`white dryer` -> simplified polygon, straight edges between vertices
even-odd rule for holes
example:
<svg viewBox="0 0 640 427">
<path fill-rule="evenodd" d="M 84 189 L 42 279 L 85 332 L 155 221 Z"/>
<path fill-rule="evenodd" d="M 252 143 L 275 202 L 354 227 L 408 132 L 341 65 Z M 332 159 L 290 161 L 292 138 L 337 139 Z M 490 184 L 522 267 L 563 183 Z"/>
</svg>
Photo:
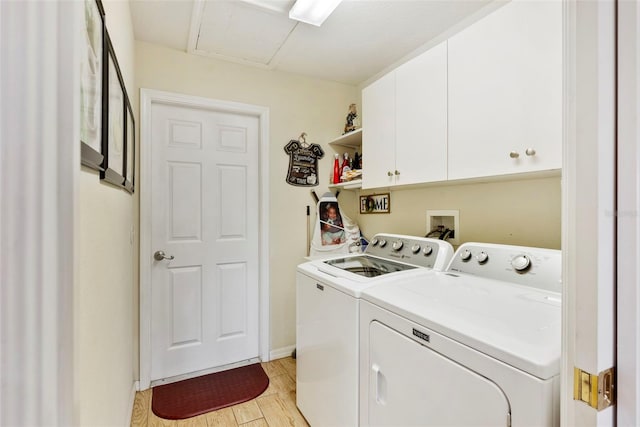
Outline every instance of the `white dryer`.
<svg viewBox="0 0 640 427">
<path fill-rule="evenodd" d="M 466 243 L 459 248 L 445 272 L 434 272 L 397 284 L 385 283 L 363 290 L 360 313 L 360 425 L 416 426 L 557 426 L 559 422 L 559 397 L 561 338 L 561 252 L 556 250 L 488 244 Z"/>
<path fill-rule="evenodd" d="M 354 254 L 328 260 L 317 260 L 300 264 L 297 269 L 296 322 L 297 384 L 297 406 L 308 421 L 313 427 L 330 426 L 358 426 L 359 346 L 359 299 L 361 292 L 371 286 L 383 283 L 393 284 L 428 273 L 432 268 L 444 270 L 453 254 L 453 249 L 449 243 L 439 240 L 392 234 L 378 234 L 371 241 L 364 254 Z"/>
</svg>

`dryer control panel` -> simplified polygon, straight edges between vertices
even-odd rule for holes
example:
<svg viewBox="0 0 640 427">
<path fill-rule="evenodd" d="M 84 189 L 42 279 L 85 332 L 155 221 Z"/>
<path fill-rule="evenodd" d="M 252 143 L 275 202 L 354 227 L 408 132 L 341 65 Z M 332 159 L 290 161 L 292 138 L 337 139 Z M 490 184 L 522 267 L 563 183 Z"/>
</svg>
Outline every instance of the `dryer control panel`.
<svg viewBox="0 0 640 427">
<path fill-rule="evenodd" d="M 561 251 L 550 249 L 482 243 L 465 243 L 459 247 L 446 270 L 452 273 L 460 273 L 519 284 L 561 293 Z"/>
</svg>

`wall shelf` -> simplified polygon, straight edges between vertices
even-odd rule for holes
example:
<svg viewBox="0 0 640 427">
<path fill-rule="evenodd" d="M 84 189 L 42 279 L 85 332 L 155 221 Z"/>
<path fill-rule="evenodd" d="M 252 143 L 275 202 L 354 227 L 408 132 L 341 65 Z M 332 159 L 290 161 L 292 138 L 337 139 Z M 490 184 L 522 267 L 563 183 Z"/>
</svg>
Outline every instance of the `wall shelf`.
<svg viewBox="0 0 640 427">
<path fill-rule="evenodd" d="M 344 190 L 360 189 L 362 186 L 362 182 L 361 178 L 356 180 L 344 182 L 337 184 L 331 184 L 327 187 L 330 189 L 346 189 Z"/>
<path fill-rule="evenodd" d="M 362 143 L 362 128 L 349 132 L 329 142 L 329 145 L 335 146 L 339 146 L 351 148 L 359 148 Z"/>
</svg>

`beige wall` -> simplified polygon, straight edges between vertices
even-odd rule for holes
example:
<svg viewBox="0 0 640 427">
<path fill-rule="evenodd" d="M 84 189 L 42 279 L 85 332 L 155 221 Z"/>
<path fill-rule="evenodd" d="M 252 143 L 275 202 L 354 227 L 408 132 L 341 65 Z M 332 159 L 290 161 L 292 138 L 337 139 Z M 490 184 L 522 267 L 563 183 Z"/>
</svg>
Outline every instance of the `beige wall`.
<svg viewBox="0 0 640 427">
<path fill-rule="evenodd" d="M 84 426 L 95 425 L 125 425 L 129 412 L 132 387 L 136 379 L 137 365 L 135 358 L 137 342 L 137 309 L 136 288 L 134 281 L 136 252 L 130 238 L 130 233 L 134 224 L 134 198 L 125 191 L 101 182 L 97 172 L 83 167 L 80 174 L 79 191 L 79 281 L 74 293 L 74 321 L 75 325 L 74 344 L 75 368 L 75 424 Z M 130 93 L 132 104 L 137 105 L 133 97 L 134 79 L 134 52 L 133 35 L 128 1 L 106 0 L 104 4 L 107 24 L 126 85 Z"/>
<path fill-rule="evenodd" d="M 295 268 L 306 254 L 306 205 L 315 206 L 308 188 L 290 186 L 285 181 L 288 157 L 282 148 L 292 139 L 296 139 L 303 131 L 308 133 L 307 141 L 321 144 L 327 153 L 320 164 L 320 186 L 315 188 L 320 193 L 327 190 L 332 153 L 325 142 L 340 135 L 349 104 L 359 97 L 356 87 L 330 82 L 317 80 L 285 73 L 254 68 L 193 55 L 143 42 L 136 42 L 136 89 L 145 88 L 268 107 L 270 111 L 270 151 L 269 155 L 270 205 L 270 310 L 271 350 L 281 349 L 295 344 Z"/>
<path fill-rule="evenodd" d="M 396 190 L 391 192 L 391 214 L 378 214 L 358 215 L 357 219 L 361 228 L 368 238 L 376 233 L 383 232 L 424 236 L 426 232 L 426 210 L 459 209 L 460 233 L 461 244 L 469 241 L 499 243 L 560 249 L 561 239 L 561 186 L 559 177 L 497 182 L 475 183 L 435 186 L 417 189 Z M 370 191 L 362 191 L 362 195 L 374 193 Z"/>
</svg>

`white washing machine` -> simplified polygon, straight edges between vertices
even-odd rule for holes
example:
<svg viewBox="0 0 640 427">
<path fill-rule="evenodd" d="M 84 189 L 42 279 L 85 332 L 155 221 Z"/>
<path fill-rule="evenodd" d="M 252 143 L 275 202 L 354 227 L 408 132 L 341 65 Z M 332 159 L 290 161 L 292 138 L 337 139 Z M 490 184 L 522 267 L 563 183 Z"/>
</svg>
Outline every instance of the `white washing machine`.
<svg viewBox="0 0 640 427">
<path fill-rule="evenodd" d="M 434 272 L 397 284 L 385 283 L 363 290 L 360 313 L 360 423 L 366 426 L 559 426 L 559 396 L 561 341 L 561 252 L 556 250 L 486 244 L 468 243 L 458 248 L 446 272 Z"/>
<path fill-rule="evenodd" d="M 453 254 L 453 249 L 449 243 L 439 240 L 391 234 L 378 234 L 371 241 L 364 254 L 354 254 L 328 260 L 317 260 L 300 264 L 297 269 L 296 324 L 297 383 L 297 405 L 311 426 L 358 426 L 359 356 L 358 352 L 359 298 L 362 291 L 370 286 L 384 283 L 393 284 L 428 273 L 432 268 L 444 270 Z"/>
</svg>

